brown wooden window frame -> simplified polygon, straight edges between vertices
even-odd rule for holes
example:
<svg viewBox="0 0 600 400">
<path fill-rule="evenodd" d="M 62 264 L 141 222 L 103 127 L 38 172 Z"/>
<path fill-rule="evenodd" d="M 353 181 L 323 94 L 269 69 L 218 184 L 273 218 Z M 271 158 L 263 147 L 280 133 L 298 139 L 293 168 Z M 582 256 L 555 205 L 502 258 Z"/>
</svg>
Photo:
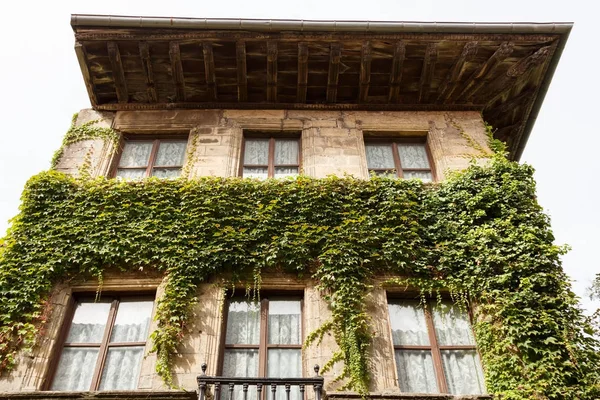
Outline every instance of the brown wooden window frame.
<svg viewBox="0 0 600 400">
<path fill-rule="evenodd" d="M 428 299 L 425 304 L 420 303 L 423 307 L 428 334 L 429 341 L 430 345 L 398 345 L 394 343 L 391 335 L 394 352 L 394 362 L 397 368 L 395 354 L 395 350 L 422 350 L 431 352 L 434 370 L 436 377 L 437 386 L 440 394 L 449 394 L 448 386 L 446 380 L 441 353 L 444 350 L 472 350 L 476 351 L 481 363 L 481 358 L 476 344 L 470 345 L 439 345 L 435 331 L 435 327 L 431 310 L 431 304 L 437 301 L 436 299 Z M 388 296 L 387 305 L 391 304 L 405 302 L 415 302 L 419 303 L 421 299 L 417 299 L 410 297 L 406 297 Z M 471 310 L 467 310 L 470 327 L 474 337 Z M 387 309 L 390 326 L 390 334 L 391 332 L 391 315 Z M 451 303 L 451 299 L 442 299 L 444 303 Z"/>
<path fill-rule="evenodd" d="M 124 135 L 120 141 L 118 150 L 111 170 L 110 177 L 116 178 L 117 174 L 120 169 L 127 170 L 125 169 L 138 170 L 144 167 L 121 167 L 119 166 L 125 145 L 128 142 L 152 142 L 152 147 L 149 158 L 143 178 L 153 177 L 152 173 L 154 168 L 165 169 L 178 169 L 181 171 L 187 160 L 187 147 L 189 138 L 189 134 L 146 134 Z M 186 153 L 181 166 L 160 166 L 154 165 L 160 144 L 162 141 L 186 141 Z"/>
<path fill-rule="evenodd" d="M 156 301 L 155 292 L 144 292 L 138 293 L 116 294 L 106 294 L 104 298 L 108 298 L 112 299 L 108 316 L 101 343 L 70 343 L 66 342 L 75 314 L 78 302 L 95 302 L 95 295 L 84 294 L 80 294 L 72 296 L 69 302 L 63 325 L 60 330 L 58 343 L 61 343 L 55 350 L 50 363 L 48 378 L 43 386 L 43 390 L 51 390 L 62 354 L 65 348 L 91 347 L 98 348 L 98 355 L 94 369 L 90 386 L 89 391 L 98 391 L 100 386 L 103 371 L 108 354 L 110 348 L 119 347 L 141 347 L 145 348 L 148 342 L 148 338 L 143 342 L 110 342 L 111 335 L 113 330 L 119 304 L 124 299 L 137 298 L 151 300 L 156 306 Z"/>
<path fill-rule="evenodd" d="M 431 181 L 433 182 L 437 181 L 433 159 L 426 138 L 414 137 L 399 138 L 381 137 L 365 137 L 364 141 L 365 147 L 369 144 L 388 145 L 392 147 L 392 153 L 395 167 L 393 171 L 397 177 L 404 179 L 404 172 L 429 172 L 431 175 Z M 404 144 L 420 144 L 424 146 L 429 164 L 429 168 L 403 168 L 401 162 L 398 150 L 398 146 Z M 383 168 L 368 168 L 368 160 L 366 160 L 369 174 L 372 172 L 392 172 L 392 170 Z"/>
<path fill-rule="evenodd" d="M 295 292 L 281 293 L 277 292 L 266 296 L 261 291 L 262 298 L 260 301 L 260 329 L 259 344 L 226 344 L 227 322 L 230 302 L 237 300 L 252 301 L 243 295 L 234 295 L 227 301 L 223 313 L 221 343 L 222 341 L 221 350 L 219 356 L 219 365 L 218 370 L 220 375 L 222 375 L 224 366 L 224 358 L 226 350 L 258 350 L 259 359 L 258 372 L 258 377 L 267 377 L 267 358 L 269 349 L 299 349 L 302 356 L 302 343 L 304 339 L 304 302 L 303 295 Z M 269 300 L 296 300 L 300 302 L 300 337 L 301 339 L 299 344 L 268 344 L 268 330 Z M 303 377 L 305 372 L 301 367 Z"/>
<path fill-rule="evenodd" d="M 250 131 L 243 133 L 241 157 L 239 171 L 239 176 L 244 178 L 244 168 L 267 168 L 268 173 L 267 178 L 275 178 L 275 168 L 277 167 L 298 168 L 298 174 L 300 174 L 302 162 L 302 150 L 301 133 L 297 132 L 258 132 Z M 246 140 L 248 139 L 269 141 L 268 160 L 268 164 L 245 164 L 245 158 Z M 298 159 L 296 164 L 275 164 L 275 142 L 278 140 L 296 140 L 298 143 Z"/>
</svg>

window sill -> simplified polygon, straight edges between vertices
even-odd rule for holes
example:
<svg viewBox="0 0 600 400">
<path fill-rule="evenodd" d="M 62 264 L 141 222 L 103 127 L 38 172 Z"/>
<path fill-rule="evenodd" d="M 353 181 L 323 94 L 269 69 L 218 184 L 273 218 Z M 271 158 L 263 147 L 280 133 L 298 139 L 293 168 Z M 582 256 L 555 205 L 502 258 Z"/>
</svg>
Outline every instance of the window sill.
<svg viewBox="0 0 600 400">
<path fill-rule="evenodd" d="M 397 393 L 389 392 L 384 393 L 372 392 L 367 396 L 371 399 L 386 400 L 488 400 L 494 397 L 490 395 L 462 395 L 440 394 Z M 352 392 L 337 392 L 333 391 L 327 393 L 325 397 L 328 400 L 358 400 L 362 398 L 358 393 Z"/>
<path fill-rule="evenodd" d="M 87 399 L 118 400 L 126 399 L 129 400 L 145 399 L 152 400 L 193 400 L 197 399 L 197 395 L 195 391 L 190 392 L 180 391 L 158 391 L 136 390 L 134 391 L 113 391 L 91 392 L 66 392 L 50 391 L 28 392 L 0 392 L 0 400 L 19 399 L 56 400 Z"/>
</svg>

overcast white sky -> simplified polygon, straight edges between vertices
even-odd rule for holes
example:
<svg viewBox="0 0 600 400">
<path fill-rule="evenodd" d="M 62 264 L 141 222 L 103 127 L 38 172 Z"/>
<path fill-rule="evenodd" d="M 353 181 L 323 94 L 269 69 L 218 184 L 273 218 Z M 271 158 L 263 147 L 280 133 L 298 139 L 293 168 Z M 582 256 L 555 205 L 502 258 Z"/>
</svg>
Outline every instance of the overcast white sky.
<svg viewBox="0 0 600 400">
<path fill-rule="evenodd" d="M 73 113 L 90 106 L 73 48 L 74 40 L 69 23 L 70 13 L 88 13 L 145 16 L 272 18 L 360 20 L 433 21 L 576 22 L 522 159 L 536 168 L 539 200 L 551 217 L 557 244 L 571 244 L 572 250 L 564 259 L 564 267 L 574 281 L 574 288 L 588 310 L 600 305 L 587 300 L 586 289 L 600 269 L 597 256 L 600 219 L 598 199 L 600 192 L 596 179 L 600 174 L 597 155 L 600 151 L 600 138 L 594 123 L 598 107 L 600 53 L 597 49 L 599 7 L 591 0 L 503 0 L 499 1 L 399 0 L 354 0 L 334 1 L 330 0 L 160 1 L 103 0 L 99 1 L 5 1 L 0 6 L 3 21 L 0 25 L 0 114 L 3 128 L 0 134 L 0 237 L 4 234 L 10 218 L 17 213 L 22 188 L 29 177 L 48 168 L 52 154 L 59 146 Z"/>
</svg>

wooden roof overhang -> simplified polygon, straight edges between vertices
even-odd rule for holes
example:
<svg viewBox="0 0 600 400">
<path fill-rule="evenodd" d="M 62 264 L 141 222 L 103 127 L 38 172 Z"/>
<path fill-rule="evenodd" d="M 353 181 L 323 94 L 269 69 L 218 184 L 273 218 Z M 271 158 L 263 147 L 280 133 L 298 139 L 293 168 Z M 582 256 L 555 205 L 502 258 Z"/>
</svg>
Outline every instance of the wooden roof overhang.
<svg viewBox="0 0 600 400">
<path fill-rule="evenodd" d="M 393 22 L 246 20 L 129 17 L 73 15 L 71 23 L 75 33 L 75 48 L 92 106 L 98 110 L 188 109 L 193 108 L 355 110 L 480 110 L 485 120 L 496 129 L 496 137 L 507 142 L 513 160 L 520 157 L 573 24 L 397 23 Z"/>
</svg>

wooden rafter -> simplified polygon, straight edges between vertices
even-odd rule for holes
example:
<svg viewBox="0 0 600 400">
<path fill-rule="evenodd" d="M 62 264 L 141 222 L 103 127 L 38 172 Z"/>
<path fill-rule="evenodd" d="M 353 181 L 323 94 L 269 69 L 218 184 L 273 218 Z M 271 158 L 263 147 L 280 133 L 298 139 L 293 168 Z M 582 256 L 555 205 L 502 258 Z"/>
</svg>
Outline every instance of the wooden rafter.
<svg viewBox="0 0 600 400">
<path fill-rule="evenodd" d="M 175 102 L 180 102 L 186 100 L 185 92 L 184 77 L 180 53 L 179 43 L 175 42 L 170 42 L 169 47 L 169 53 L 171 65 L 171 69 L 173 82 L 176 90 L 175 95 Z"/>
<path fill-rule="evenodd" d="M 238 41 L 236 44 L 236 54 L 237 74 L 238 96 L 238 101 L 243 102 L 247 101 L 247 76 L 246 53 L 246 46 L 244 41 Z"/>
<path fill-rule="evenodd" d="M 78 62 L 83 75 L 84 81 L 92 107 L 96 107 L 98 105 L 98 101 L 88 65 L 87 60 L 87 54 L 84 45 L 76 41 L 74 46 Z"/>
<path fill-rule="evenodd" d="M 451 96 L 446 100 L 455 99 L 468 99 L 472 96 L 489 80 L 488 76 L 493 76 L 493 73 L 497 67 L 505 59 L 513 52 L 514 46 L 512 42 L 503 42 L 487 61 L 478 68 L 466 81 L 462 89 L 457 96 Z"/>
<path fill-rule="evenodd" d="M 339 69 L 341 57 L 341 43 L 332 43 L 330 50 L 330 58 L 328 74 L 327 88 L 326 101 L 329 103 L 335 103 L 337 100 L 337 94 L 339 74 Z"/>
<path fill-rule="evenodd" d="M 306 103 L 307 86 L 308 74 L 308 45 L 302 42 L 298 44 L 298 71 L 297 90 L 297 94 L 296 103 Z"/>
<path fill-rule="evenodd" d="M 488 112 L 484 112 L 486 119 L 492 120 L 496 120 L 507 114 L 512 112 L 517 109 L 521 107 L 533 99 L 535 91 L 534 89 L 529 89 L 499 105 L 493 108 L 493 111 Z"/>
<path fill-rule="evenodd" d="M 425 51 L 425 55 L 421 72 L 421 75 L 419 83 L 419 92 L 417 101 L 418 103 L 427 102 L 428 96 L 429 98 L 429 93 L 437 59 L 437 49 L 435 43 L 429 43 Z"/>
<path fill-rule="evenodd" d="M 217 94 L 216 79 L 214 61 L 213 50 L 212 43 L 208 42 L 203 42 L 202 46 L 203 52 L 205 72 L 206 85 L 207 85 L 208 98 L 212 100 L 217 100 Z"/>
<path fill-rule="evenodd" d="M 464 70 L 465 63 L 471 59 L 477 53 L 478 45 L 478 41 L 472 41 L 466 43 L 459 57 L 453 65 L 445 80 L 442 83 L 438 89 L 439 94 L 436 103 L 440 104 L 449 98 L 459 85 L 465 69 Z"/>
<path fill-rule="evenodd" d="M 278 51 L 277 42 L 273 41 L 268 41 L 267 44 L 267 102 L 277 102 L 277 67 Z"/>
<path fill-rule="evenodd" d="M 156 103 L 158 99 L 155 86 L 154 79 L 153 69 L 150 57 L 150 52 L 148 43 L 144 41 L 139 43 L 139 47 L 140 55 L 142 63 L 142 69 L 146 82 L 148 99 L 150 103 Z"/>
<path fill-rule="evenodd" d="M 372 53 L 372 49 L 370 41 L 367 41 L 362 44 L 361 51 L 360 83 L 359 92 L 359 97 L 358 101 L 362 103 L 366 102 L 367 100 L 370 82 L 371 70 Z"/>
<path fill-rule="evenodd" d="M 394 52 L 391 71 L 390 76 L 390 85 L 388 97 L 388 103 L 396 103 L 399 101 L 400 85 L 402 77 L 402 71 L 405 58 L 406 54 L 406 47 L 404 41 L 399 41 L 394 44 Z"/>
<path fill-rule="evenodd" d="M 118 100 L 121 103 L 126 103 L 128 100 L 128 92 L 123 67 L 119 50 L 117 43 L 113 41 L 108 41 L 107 46 L 108 54 L 112 70 L 113 77 Z"/>
</svg>

